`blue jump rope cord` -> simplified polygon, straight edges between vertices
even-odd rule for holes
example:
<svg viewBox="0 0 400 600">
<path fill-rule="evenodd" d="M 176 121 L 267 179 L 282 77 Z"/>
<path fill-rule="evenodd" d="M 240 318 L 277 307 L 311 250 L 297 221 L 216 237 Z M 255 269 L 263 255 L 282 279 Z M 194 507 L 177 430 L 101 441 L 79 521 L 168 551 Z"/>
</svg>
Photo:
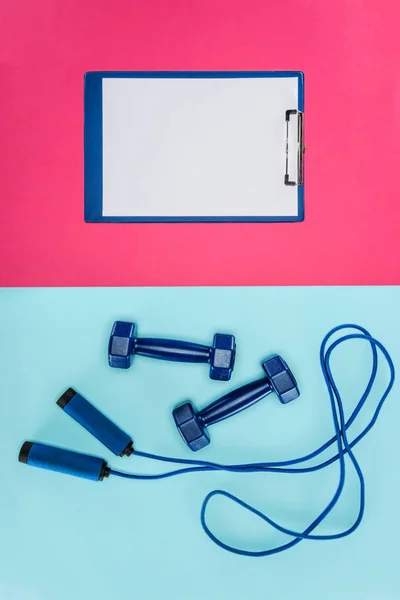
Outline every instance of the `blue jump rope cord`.
<svg viewBox="0 0 400 600">
<path fill-rule="evenodd" d="M 175 458 L 135 451 L 137 456 L 164 462 L 188 465 L 191 467 L 154 475 L 129 474 L 111 469 L 111 474 L 130 479 L 150 480 L 161 479 L 188 473 L 215 470 L 222 470 L 240 473 L 270 472 L 281 473 L 310 473 L 324 468 L 339 460 L 340 471 L 338 486 L 332 498 L 325 508 L 302 533 L 283 527 L 241 499 L 223 490 L 212 490 L 205 498 L 202 505 L 200 518 L 203 529 L 210 539 L 220 547 L 235 554 L 258 557 L 274 554 L 290 548 L 304 539 L 322 540 L 337 539 L 348 535 L 355 531 L 361 522 L 364 513 L 365 501 L 365 484 L 361 469 L 351 449 L 368 433 L 375 424 L 384 403 L 394 384 L 395 372 L 392 360 L 384 346 L 370 335 L 368 331 L 358 325 L 346 324 L 334 328 L 325 336 L 320 349 L 320 364 L 329 395 L 335 432 L 335 436 L 313 452 L 301 457 L 287 461 L 226 465 L 204 461 Z M 288 542 L 270 549 L 259 551 L 248 551 L 225 544 L 211 532 L 206 522 L 206 509 L 211 498 L 216 495 L 223 496 L 233 501 L 260 518 L 279 531 L 294 538 Z M 360 338 L 371 345 L 373 361 L 371 375 L 365 390 L 349 419 L 345 420 L 342 400 L 330 369 L 330 358 L 333 350 L 346 341 Z M 360 488 L 360 494 L 358 514 L 352 526 L 338 534 L 320 535 L 310 534 L 328 515 L 337 503 L 342 493 L 345 481 L 345 457 L 346 453 L 350 459 L 358 477 Z M 369 423 L 353 441 L 348 442 L 347 431 L 356 418 L 369 396 L 377 375 L 378 361 L 377 348 L 381 351 L 387 362 L 390 372 L 390 378 L 386 389 L 381 398 Z M 336 442 L 338 453 L 323 462 L 309 467 L 293 468 L 287 467 L 305 462 L 321 454 Z M 336 340 L 326 349 L 329 338 L 338 331 L 351 328 L 361 333 L 345 335 Z"/>
</svg>

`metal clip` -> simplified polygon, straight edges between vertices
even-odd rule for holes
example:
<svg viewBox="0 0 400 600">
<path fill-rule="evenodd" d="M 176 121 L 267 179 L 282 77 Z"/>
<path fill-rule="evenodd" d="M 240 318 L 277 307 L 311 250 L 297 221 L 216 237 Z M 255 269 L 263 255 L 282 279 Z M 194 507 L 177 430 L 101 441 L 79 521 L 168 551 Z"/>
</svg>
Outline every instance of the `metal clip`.
<svg viewBox="0 0 400 600">
<path fill-rule="evenodd" d="M 294 109 L 286 111 L 285 115 L 286 125 L 286 168 L 284 181 L 285 185 L 294 186 L 303 184 L 303 156 L 305 149 L 303 143 L 303 113 Z M 297 182 L 289 179 L 289 124 L 291 115 L 297 115 Z"/>
</svg>

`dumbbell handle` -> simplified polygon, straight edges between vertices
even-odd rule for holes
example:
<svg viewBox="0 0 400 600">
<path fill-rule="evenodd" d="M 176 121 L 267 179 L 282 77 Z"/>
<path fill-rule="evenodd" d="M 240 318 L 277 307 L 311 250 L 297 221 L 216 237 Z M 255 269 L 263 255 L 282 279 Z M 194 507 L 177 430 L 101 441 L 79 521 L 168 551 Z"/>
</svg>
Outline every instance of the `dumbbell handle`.
<svg viewBox="0 0 400 600">
<path fill-rule="evenodd" d="M 197 414 L 197 418 L 206 426 L 211 425 L 229 417 L 247 408 L 260 400 L 273 391 L 272 387 L 267 378 L 264 377 L 234 390 L 209 405 Z"/>
<path fill-rule="evenodd" d="M 158 359 L 170 361 L 174 361 L 192 363 L 209 363 L 211 354 L 211 348 L 207 346 L 199 344 L 177 340 L 157 338 L 135 338 L 134 343 L 134 350 L 135 354 Z"/>
</svg>

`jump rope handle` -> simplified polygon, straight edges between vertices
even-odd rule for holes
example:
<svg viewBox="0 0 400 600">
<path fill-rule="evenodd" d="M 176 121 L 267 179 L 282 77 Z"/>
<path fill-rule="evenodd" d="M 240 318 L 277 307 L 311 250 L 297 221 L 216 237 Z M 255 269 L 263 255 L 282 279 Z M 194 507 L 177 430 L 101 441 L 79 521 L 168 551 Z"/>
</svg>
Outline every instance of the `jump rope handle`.
<svg viewBox="0 0 400 600">
<path fill-rule="evenodd" d="M 19 462 L 43 469 L 54 471 L 96 481 L 101 481 L 110 474 L 110 470 L 107 465 L 104 459 L 44 444 L 27 441 L 22 444 L 19 454 Z"/>
</svg>

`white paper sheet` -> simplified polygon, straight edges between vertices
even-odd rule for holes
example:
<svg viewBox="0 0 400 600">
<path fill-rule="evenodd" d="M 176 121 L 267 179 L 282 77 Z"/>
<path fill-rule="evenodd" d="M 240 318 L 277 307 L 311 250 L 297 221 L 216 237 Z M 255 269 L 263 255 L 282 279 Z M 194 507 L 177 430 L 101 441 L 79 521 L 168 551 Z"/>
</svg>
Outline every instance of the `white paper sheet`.
<svg viewBox="0 0 400 600">
<path fill-rule="evenodd" d="M 286 153 L 286 134 L 285 111 L 298 107 L 298 78 L 223 78 L 217 79 L 153 78 L 104 78 L 102 83 L 103 97 L 103 216 L 223 216 L 251 217 L 280 216 L 296 216 L 298 212 L 298 187 L 284 185 Z M 297 171 L 293 174 L 292 160 L 290 176 L 296 179 Z"/>
</svg>

